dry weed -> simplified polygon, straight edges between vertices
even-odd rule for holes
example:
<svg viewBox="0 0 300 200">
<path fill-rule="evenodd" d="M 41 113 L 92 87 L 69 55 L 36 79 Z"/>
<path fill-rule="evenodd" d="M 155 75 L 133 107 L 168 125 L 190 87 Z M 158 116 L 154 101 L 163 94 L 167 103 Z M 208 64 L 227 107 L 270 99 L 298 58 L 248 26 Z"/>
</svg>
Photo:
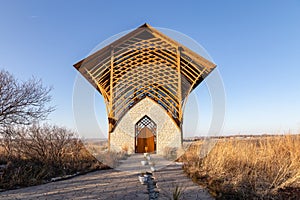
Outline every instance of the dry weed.
<svg viewBox="0 0 300 200">
<path fill-rule="evenodd" d="M 185 163 L 185 170 L 193 180 L 209 188 L 213 195 L 221 199 L 235 198 L 248 199 L 262 199 L 267 198 L 281 199 L 293 195 L 299 198 L 300 194 L 298 191 L 300 180 L 300 135 L 287 135 L 283 136 L 263 137 L 256 137 L 248 139 L 239 139 L 235 138 L 227 139 L 220 139 L 210 153 L 203 158 L 199 157 L 202 141 L 197 142 L 190 146 L 189 150 L 179 159 Z M 286 190 L 293 191 L 290 193 Z"/>
</svg>

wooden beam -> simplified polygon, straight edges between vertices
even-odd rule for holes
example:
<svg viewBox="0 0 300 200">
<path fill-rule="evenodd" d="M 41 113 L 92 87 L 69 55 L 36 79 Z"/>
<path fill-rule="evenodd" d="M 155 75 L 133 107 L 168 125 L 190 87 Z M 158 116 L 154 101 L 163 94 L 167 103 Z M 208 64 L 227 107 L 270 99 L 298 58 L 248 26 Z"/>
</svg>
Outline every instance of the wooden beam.
<svg viewBox="0 0 300 200">
<path fill-rule="evenodd" d="M 105 102 L 108 101 L 109 101 L 109 99 L 108 95 L 104 89 L 103 88 L 98 82 L 92 75 L 89 71 L 90 70 L 85 69 L 85 71 L 89 74 L 91 78 L 97 86 L 104 98 Z"/>
<path fill-rule="evenodd" d="M 110 90 L 109 111 L 109 125 L 108 142 L 108 149 L 110 152 L 110 135 L 113 129 L 113 121 L 114 117 L 112 108 L 113 106 L 113 75 L 114 59 L 114 49 L 112 45 L 111 48 L 111 54 L 110 71 Z"/>
<path fill-rule="evenodd" d="M 177 91 L 178 101 L 179 119 L 179 120 L 181 124 L 182 114 L 182 102 L 181 104 L 182 98 L 181 81 L 181 67 L 180 56 L 181 58 L 180 52 L 180 48 L 181 47 L 177 46 L 177 65 L 178 81 L 178 86 Z"/>
</svg>

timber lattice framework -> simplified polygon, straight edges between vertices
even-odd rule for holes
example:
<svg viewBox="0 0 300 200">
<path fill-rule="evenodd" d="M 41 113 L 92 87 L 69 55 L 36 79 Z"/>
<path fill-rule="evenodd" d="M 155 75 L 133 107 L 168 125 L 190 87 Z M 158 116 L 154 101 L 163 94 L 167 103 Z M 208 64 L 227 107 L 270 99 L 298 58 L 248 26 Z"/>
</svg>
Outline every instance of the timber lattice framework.
<svg viewBox="0 0 300 200">
<path fill-rule="evenodd" d="M 77 70 L 102 94 L 106 103 L 109 122 L 109 133 L 111 133 L 122 118 L 132 107 L 144 98 L 148 97 L 164 108 L 168 114 L 176 123 L 180 128 L 182 124 L 183 111 L 182 108 L 189 94 L 195 87 L 201 83 L 204 79 L 216 66 L 215 64 L 197 54 L 186 47 L 168 37 L 147 24 L 145 24 L 84 59 L 74 65 Z"/>
</svg>

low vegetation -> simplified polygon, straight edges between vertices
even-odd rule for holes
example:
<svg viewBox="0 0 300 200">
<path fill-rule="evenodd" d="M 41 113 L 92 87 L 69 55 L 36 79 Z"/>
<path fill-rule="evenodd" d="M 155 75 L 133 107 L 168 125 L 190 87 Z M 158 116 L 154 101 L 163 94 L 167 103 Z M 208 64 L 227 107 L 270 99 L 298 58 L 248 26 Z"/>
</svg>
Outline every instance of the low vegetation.
<svg viewBox="0 0 300 200">
<path fill-rule="evenodd" d="M 50 87 L 43 87 L 41 80 L 33 78 L 26 81 L 20 81 L 7 71 L 0 69 L 0 190 L 10 189 L 44 183 L 52 180 L 57 177 L 69 177 L 69 175 L 88 172 L 93 170 L 109 168 L 105 163 L 112 167 L 117 166 L 120 159 L 126 159 L 128 147 L 123 147 L 123 153 L 107 153 L 107 144 L 103 143 L 101 147 L 97 145 L 84 145 L 75 133 L 65 128 L 45 124 L 39 125 L 55 108 L 48 105 L 51 101 Z M 187 151 L 176 152 L 174 148 L 167 148 L 164 153 L 168 159 L 175 160 L 179 152 L 181 156 L 178 160 L 184 162 L 184 170 L 193 180 L 209 189 L 210 193 L 218 199 L 300 199 L 300 135 L 288 135 L 283 136 L 240 138 L 218 138 L 216 145 L 204 145 L 203 140 L 198 141 L 189 146 Z M 174 199 L 180 196 L 182 190 L 177 187 L 173 195 Z"/>
<path fill-rule="evenodd" d="M 81 142 L 72 131 L 60 127 L 48 125 L 33 125 L 12 129 L 12 128 L 5 130 L 10 132 L 8 137 L 2 139 L 1 144 L 0 165 L 1 165 L 0 178 L 0 189 L 10 189 L 39 184 L 51 181 L 51 179 L 58 177 L 63 177 L 76 174 L 83 173 L 95 170 L 108 168 L 107 166 L 102 164 L 89 153 Z"/>
<path fill-rule="evenodd" d="M 89 140 L 85 140 L 84 144 L 85 144 L 86 149 L 99 161 L 112 168 L 113 168 L 117 167 L 120 163 L 121 160 L 124 160 L 128 158 L 129 156 L 127 147 L 122 148 L 120 152 L 110 151 L 108 151 L 108 144 L 106 140 L 105 141 Z"/>
<path fill-rule="evenodd" d="M 216 144 L 208 154 L 200 157 L 202 149 L 203 141 L 198 141 L 193 144 L 179 160 L 185 163 L 184 168 L 185 172 L 197 183 L 209 189 L 210 193 L 218 199 L 300 199 L 300 135 L 288 135 L 284 136 L 260 137 L 254 137 L 249 139 L 227 138 L 219 139 Z"/>
<path fill-rule="evenodd" d="M 96 145 L 90 150 L 88 145 L 83 143 L 74 132 L 65 128 L 47 124 L 41 125 L 43 120 L 47 119 L 48 115 L 55 110 L 53 106 L 49 105 L 52 98 L 50 94 L 52 88 L 44 86 L 40 79 L 32 78 L 25 81 L 19 80 L 12 74 L 5 70 L 0 70 L 0 191 L 39 184 L 88 172 L 99 169 L 105 169 L 118 164 L 118 160 L 127 155 L 126 153 L 107 153 L 107 144 L 102 147 Z M 100 162 L 95 156 L 100 156 Z M 103 164 L 102 160 L 109 165 Z M 101 154 L 97 154 L 100 149 Z"/>
</svg>

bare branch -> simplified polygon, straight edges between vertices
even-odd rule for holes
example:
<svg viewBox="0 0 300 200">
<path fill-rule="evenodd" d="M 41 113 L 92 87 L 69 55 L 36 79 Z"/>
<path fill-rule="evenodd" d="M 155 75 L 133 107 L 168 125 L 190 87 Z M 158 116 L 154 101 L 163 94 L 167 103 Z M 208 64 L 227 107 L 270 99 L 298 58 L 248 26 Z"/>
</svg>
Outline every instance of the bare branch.
<svg viewBox="0 0 300 200">
<path fill-rule="evenodd" d="M 48 87 L 44 87 L 41 80 L 34 78 L 32 78 L 26 81 L 19 81 L 11 74 L 5 70 L 1 70 L 0 73 L 0 129 L 9 125 L 26 125 L 31 124 L 36 121 L 44 120 L 55 108 L 47 105 L 51 100 L 50 92 L 52 88 Z"/>
</svg>

